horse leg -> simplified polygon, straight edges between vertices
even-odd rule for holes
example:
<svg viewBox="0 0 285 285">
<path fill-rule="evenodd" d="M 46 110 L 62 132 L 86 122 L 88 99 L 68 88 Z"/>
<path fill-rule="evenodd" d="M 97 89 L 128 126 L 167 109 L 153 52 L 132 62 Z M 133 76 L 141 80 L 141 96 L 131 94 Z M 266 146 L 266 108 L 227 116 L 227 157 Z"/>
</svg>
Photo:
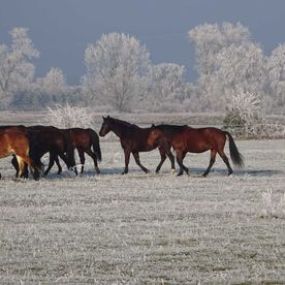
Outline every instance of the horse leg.
<svg viewBox="0 0 285 285">
<path fill-rule="evenodd" d="M 23 178 L 28 178 L 29 174 L 28 167 L 28 165 L 25 161 L 24 165 L 23 172 L 21 176 Z"/>
<path fill-rule="evenodd" d="M 40 176 L 40 172 L 38 168 L 39 168 L 29 156 L 25 155 L 21 157 L 21 159 L 25 168 L 26 165 L 26 167 L 29 166 L 32 174 L 33 174 L 33 178 L 36 180 L 38 180 Z"/>
<path fill-rule="evenodd" d="M 223 150 L 221 150 L 218 152 L 220 156 L 226 165 L 228 169 L 228 175 L 230 175 L 234 172 L 233 171 L 230 165 L 228 158 L 225 154 Z"/>
<path fill-rule="evenodd" d="M 85 158 L 84 152 L 83 151 L 78 149 L 78 153 L 80 160 L 81 165 L 81 169 L 80 173 L 82 174 L 84 170 Z"/>
<path fill-rule="evenodd" d="M 73 169 L 76 175 L 78 175 L 77 169 L 74 164 L 74 167 L 71 166 L 71 163 L 70 163 L 68 158 L 61 152 L 59 152 L 58 155 L 64 162 L 69 170 L 72 169 Z"/>
<path fill-rule="evenodd" d="M 23 171 L 21 175 L 19 175 L 19 165 L 15 156 L 14 155 L 11 161 L 11 162 L 14 167 L 16 171 L 15 177 L 17 178 L 21 177 L 22 178 L 28 178 L 29 174 L 28 170 L 28 166 L 25 162 L 24 164 Z"/>
<path fill-rule="evenodd" d="M 18 172 L 18 176 L 16 176 L 17 178 L 22 176 L 23 171 L 24 167 L 24 161 L 20 156 L 16 155 L 16 159 L 18 164 L 18 170 L 19 168 Z"/>
<path fill-rule="evenodd" d="M 164 148 L 163 150 L 160 146 L 159 149 L 161 160 L 157 167 L 155 172 L 158 173 L 159 173 L 160 170 L 162 165 L 166 159 L 166 154 L 164 150 Z"/>
<path fill-rule="evenodd" d="M 128 172 L 128 168 L 130 156 L 130 151 L 125 149 L 124 148 L 125 160 L 125 168 L 123 172 L 121 173 L 123 174 L 127 174 Z"/>
<path fill-rule="evenodd" d="M 212 149 L 210 155 L 210 160 L 209 165 L 205 172 L 204 172 L 203 176 L 206 177 L 210 171 L 212 167 L 215 162 L 216 156 L 217 151 Z"/>
<path fill-rule="evenodd" d="M 147 168 L 142 165 L 140 161 L 139 154 L 138 152 L 132 152 L 134 158 L 138 166 L 146 173 L 150 172 L 149 171 Z"/>
<path fill-rule="evenodd" d="M 58 155 L 55 155 L 55 159 L 54 157 L 57 166 L 58 168 L 58 172 L 57 173 L 58 175 L 62 173 L 62 169 L 61 165 L 59 161 Z"/>
<path fill-rule="evenodd" d="M 93 159 L 94 165 L 95 170 L 97 174 L 100 174 L 100 172 L 97 161 L 97 157 L 95 153 L 90 150 L 87 150 L 86 153 Z"/>
<path fill-rule="evenodd" d="M 15 155 L 13 155 L 13 157 L 11 161 L 12 164 L 16 171 L 16 173 L 15 177 L 18 178 L 19 176 L 19 165 L 17 159 Z"/>
<path fill-rule="evenodd" d="M 45 177 L 49 172 L 52 167 L 53 167 L 55 160 L 55 158 L 56 154 L 52 152 L 50 152 L 50 156 L 48 168 L 45 170 L 44 175 Z"/>
<path fill-rule="evenodd" d="M 171 164 L 171 169 L 174 170 L 175 170 L 175 159 L 170 149 L 168 149 L 170 150 L 166 152 L 167 155 L 170 160 Z"/>
<path fill-rule="evenodd" d="M 183 164 L 183 160 L 185 157 L 186 153 L 181 151 L 179 151 L 177 152 L 176 153 L 177 162 L 180 167 L 180 169 L 177 175 L 177 176 L 181 176 L 183 173 L 184 170 L 189 176 L 189 169 Z"/>
</svg>

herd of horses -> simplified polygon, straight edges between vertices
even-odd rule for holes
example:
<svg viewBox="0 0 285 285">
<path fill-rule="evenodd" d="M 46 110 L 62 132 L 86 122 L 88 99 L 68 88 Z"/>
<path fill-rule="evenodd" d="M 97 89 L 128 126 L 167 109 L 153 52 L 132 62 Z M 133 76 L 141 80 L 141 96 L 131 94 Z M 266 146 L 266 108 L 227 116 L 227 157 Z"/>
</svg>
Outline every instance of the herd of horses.
<svg viewBox="0 0 285 285">
<path fill-rule="evenodd" d="M 204 128 L 193 128 L 186 125 L 153 125 L 147 128 L 142 128 L 134 124 L 107 116 L 103 118 L 103 122 L 99 134 L 102 137 L 106 135 L 111 131 L 118 136 L 125 155 L 125 166 L 122 174 L 127 174 L 130 156 L 132 154 L 138 166 L 146 173 L 150 172 L 140 161 L 139 153 L 153 150 L 158 148 L 160 155 L 160 161 L 156 169 L 158 174 L 167 156 L 171 163 L 171 168 L 175 170 L 175 158 L 172 152 L 173 149 L 176 155 L 176 160 L 179 167 L 178 176 L 182 175 L 184 172 L 189 174 L 189 169 L 184 165 L 183 160 L 188 152 L 195 153 L 201 153 L 206 151 L 210 151 L 210 163 L 202 176 L 207 176 L 211 169 L 218 153 L 226 165 L 228 170 L 229 176 L 233 172 L 229 160 L 224 152 L 227 137 L 229 142 L 230 157 L 235 165 L 239 166 L 243 166 L 243 158 L 238 149 L 230 133 L 217 128 L 210 127 Z M 89 155 L 93 160 L 96 173 L 99 174 L 98 162 L 102 159 L 99 137 L 93 129 L 76 128 L 60 129 L 53 126 L 46 126 L 40 125 L 34 126 L 12 125 L 0 126 L 0 159 L 13 154 L 12 163 L 16 171 L 16 177 L 28 178 L 30 172 L 36 181 L 43 175 L 47 175 L 55 162 L 58 167 L 58 175 L 63 171 L 58 158 L 61 158 L 69 169 L 74 170 L 78 175 L 74 154 L 75 148 L 78 152 L 81 165 L 81 174 L 84 171 L 85 153 Z M 41 158 L 49 152 L 49 162 L 48 166 L 45 170 Z"/>
</svg>

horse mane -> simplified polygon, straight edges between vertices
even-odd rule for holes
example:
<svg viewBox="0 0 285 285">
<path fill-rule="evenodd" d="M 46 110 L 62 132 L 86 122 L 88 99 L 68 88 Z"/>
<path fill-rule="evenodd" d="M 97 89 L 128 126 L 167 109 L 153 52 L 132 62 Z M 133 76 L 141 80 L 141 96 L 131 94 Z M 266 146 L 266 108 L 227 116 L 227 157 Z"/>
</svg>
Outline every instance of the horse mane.
<svg viewBox="0 0 285 285">
<path fill-rule="evenodd" d="M 135 124 L 129 123 L 129 122 L 114 118 L 110 117 L 108 117 L 108 121 L 109 119 L 110 121 L 115 123 L 119 123 L 119 124 L 124 126 L 127 127 L 139 128 L 140 127 Z"/>
<path fill-rule="evenodd" d="M 187 125 L 171 125 L 165 124 L 161 124 L 159 125 L 152 125 L 156 128 L 158 128 L 162 130 L 173 130 L 180 131 L 184 129 L 185 128 L 190 127 Z"/>
</svg>

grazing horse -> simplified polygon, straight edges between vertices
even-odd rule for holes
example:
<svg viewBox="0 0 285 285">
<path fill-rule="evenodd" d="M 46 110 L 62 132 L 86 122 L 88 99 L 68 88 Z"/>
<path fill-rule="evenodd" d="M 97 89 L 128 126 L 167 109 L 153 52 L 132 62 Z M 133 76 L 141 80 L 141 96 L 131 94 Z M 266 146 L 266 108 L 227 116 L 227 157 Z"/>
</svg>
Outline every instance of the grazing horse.
<svg viewBox="0 0 285 285">
<path fill-rule="evenodd" d="M 97 174 L 100 174 L 100 169 L 99 171 L 97 160 L 101 162 L 102 156 L 99 142 L 99 138 L 96 132 L 92 129 L 88 128 L 89 129 L 77 128 L 71 128 L 66 130 L 70 135 L 73 148 L 77 148 L 81 164 L 81 173 L 83 173 L 84 169 L 85 157 L 84 153 L 86 153 L 93 159 L 94 163 L 95 170 Z"/>
<path fill-rule="evenodd" d="M 0 128 L 0 158 L 6 157 L 10 155 L 15 155 L 15 158 L 17 161 L 19 169 L 18 176 L 16 177 L 21 177 L 24 171 L 25 165 L 26 163 L 30 168 L 32 173 L 35 180 L 38 180 L 40 175 L 39 173 L 40 169 L 37 164 L 33 161 L 29 155 L 30 148 L 30 144 L 29 139 L 26 133 L 22 128 L 13 127 L 11 128 Z"/>
<path fill-rule="evenodd" d="M 217 128 L 210 127 L 204 128 L 193 128 L 186 125 L 182 126 L 168 125 L 157 125 L 159 126 L 152 125 L 153 130 L 157 131 L 157 136 L 159 133 L 164 137 L 165 137 L 169 145 L 175 150 L 177 162 L 179 164 L 180 168 L 178 175 L 182 175 L 184 170 L 189 175 L 189 169 L 183 164 L 183 160 L 187 152 L 194 153 L 201 153 L 210 150 L 210 162 L 208 167 L 202 176 L 207 176 L 211 169 L 215 161 L 217 152 L 218 153 L 228 168 L 228 175 L 232 174 L 233 171 L 224 150 L 226 139 L 228 136 L 229 142 L 230 155 L 234 165 L 243 166 L 243 160 L 242 156 L 239 152 L 233 138 L 229 132 L 223 131 Z"/>
<path fill-rule="evenodd" d="M 150 151 L 158 147 L 160 153 L 161 159 L 160 163 L 156 169 L 156 173 L 158 173 L 162 164 L 168 155 L 171 162 L 172 169 L 175 169 L 174 161 L 174 157 L 165 141 L 163 137 L 154 133 L 152 128 L 140 128 L 139 126 L 123 121 L 108 116 L 107 118 L 103 117 L 103 122 L 99 134 L 100 136 L 104 136 L 111 131 L 115 133 L 120 139 L 121 145 L 124 151 L 125 157 L 125 166 L 124 170 L 122 174 L 127 174 L 130 156 L 131 152 L 136 163 L 146 174 L 150 171 L 140 163 L 139 152 L 143 152 Z"/>
</svg>

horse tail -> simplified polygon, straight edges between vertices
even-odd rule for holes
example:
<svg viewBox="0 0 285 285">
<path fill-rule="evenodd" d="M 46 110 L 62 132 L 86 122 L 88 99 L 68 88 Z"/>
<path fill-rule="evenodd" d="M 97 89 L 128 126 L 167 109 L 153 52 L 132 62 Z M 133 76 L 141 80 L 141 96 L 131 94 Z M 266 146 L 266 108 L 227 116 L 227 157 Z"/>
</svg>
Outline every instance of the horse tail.
<svg viewBox="0 0 285 285">
<path fill-rule="evenodd" d="M 225 131 L 224 133 L 228 136 L 229 142 L 229 144 L 230 156 L 234 164 L 240 167 L 243 167 L 244 165 L 243 157 L 239 151 L 236 145 L 232 136 L 229 132 Z"/>
<path fill-rule="evenodd" d="M 93 149 L 94 152 L 99 162 L 100 161 L 102 160 L 102 156 L 99 140 L 99 138 L 97 134 L 93 129 L 89 129 L 89 131 L 92 143 Z"/>
</svg>

